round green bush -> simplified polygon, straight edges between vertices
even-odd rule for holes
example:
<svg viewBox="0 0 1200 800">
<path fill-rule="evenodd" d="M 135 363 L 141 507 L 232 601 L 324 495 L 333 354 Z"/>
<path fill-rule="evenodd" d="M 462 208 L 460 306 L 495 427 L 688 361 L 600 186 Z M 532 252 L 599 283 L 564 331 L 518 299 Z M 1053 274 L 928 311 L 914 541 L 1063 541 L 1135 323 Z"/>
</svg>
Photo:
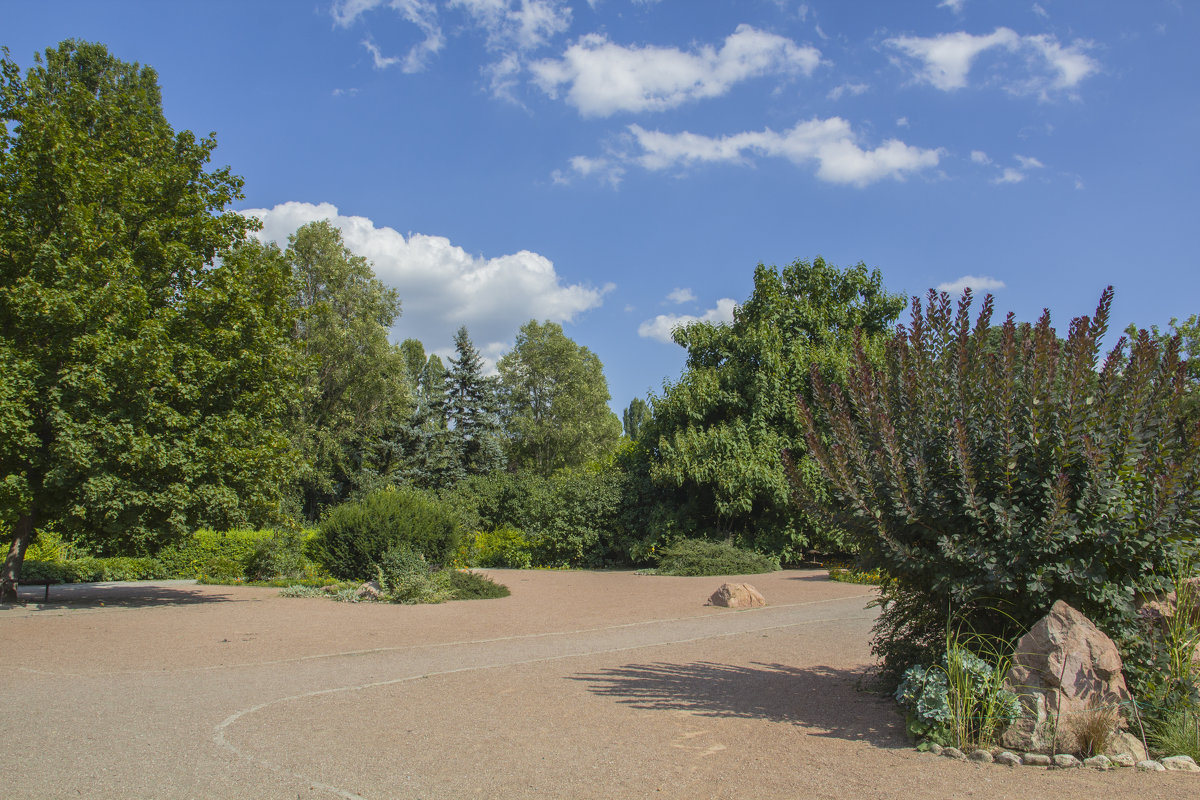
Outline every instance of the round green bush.
<svg viewBox="0 0 1200 800">
<path fill-rule="evenodd" d="M 460 531 L 457 515 L 447 506 L 426 493 L 407 489 L 386 489 L 368 495 L 360 500 L 344 503 L 329 510 L 310 545 L 312 557 L 326 567 L 333 576 L 346 580 L 372 580 L 384 554 L 399 544 L 422 556 L 433 566 L 448 562 L 459 545 Z"/>
</svg>

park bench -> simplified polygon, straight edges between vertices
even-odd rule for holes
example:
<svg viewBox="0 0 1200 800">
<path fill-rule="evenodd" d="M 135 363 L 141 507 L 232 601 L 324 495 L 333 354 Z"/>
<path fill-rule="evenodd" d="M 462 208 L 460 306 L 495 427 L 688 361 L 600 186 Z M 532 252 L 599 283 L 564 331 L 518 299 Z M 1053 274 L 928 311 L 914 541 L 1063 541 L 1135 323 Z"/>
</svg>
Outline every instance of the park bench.
<svg viewBox="0 0 1200 800">
<path fill-rule="evenodd" d="M 23 586 L 36 585 L 45 587 L 44 602 L 48 602 L 49 587 L 50 585 L 60 583 L 60 581 L 48 579 L 35 579 L 25 580 L 23 579 L 18 582 L 18 587 Z"/>
</svg>

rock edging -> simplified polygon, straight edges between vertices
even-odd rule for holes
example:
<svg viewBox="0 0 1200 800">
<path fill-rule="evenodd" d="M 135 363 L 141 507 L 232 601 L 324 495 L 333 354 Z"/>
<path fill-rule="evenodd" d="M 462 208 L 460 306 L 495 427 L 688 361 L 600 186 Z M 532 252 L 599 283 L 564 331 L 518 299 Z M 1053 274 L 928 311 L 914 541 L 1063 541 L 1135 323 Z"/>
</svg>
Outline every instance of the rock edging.
<svg viewBox="0 0 1200 800">
<path fill-rule="evenodd" d="M 1200 768 L 1191 757 L 1184 755 L 1142 760 L 1137 762 L 1128 754 L 1122 754 L 1111 758 L 1104 755 L 1098 755 L 1081 760 L 1070 754 L 1056 754 L 1052 756 L 1042 753 L 1025 752 L 1019 755 L 1013 752 L 997 748 L 992 750 L 978 749 L 965 753 L 956 747 L 943 747 L 935 743 L 928 743 L 920 751 L 954 760 L 981 763 L 991 763 L 1007 767 L 1028 766 L 1059 769 L 1091 769 L 1099 771 L 1109 771 L 1131 768 L 1146 772 L 1185 772 L 1200 773 Z"/>
</svg>

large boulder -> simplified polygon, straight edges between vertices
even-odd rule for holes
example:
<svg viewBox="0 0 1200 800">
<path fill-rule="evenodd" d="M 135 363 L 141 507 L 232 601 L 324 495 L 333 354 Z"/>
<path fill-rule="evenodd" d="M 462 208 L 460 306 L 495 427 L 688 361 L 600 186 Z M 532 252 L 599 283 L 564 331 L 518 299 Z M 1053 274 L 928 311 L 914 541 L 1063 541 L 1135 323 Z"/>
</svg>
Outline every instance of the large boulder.
<svg viewBox="0 0 1200 800">
<path fill-rule="evenodd" d="M 749 584 L 743 584 L 723 583 L 710 597 L 707 603 L 709 605 L 733 608 L 748 608 L 766 606 L 766 601 L 756 588 Z"/>
<path fill-rule="evenodd" d="M 1050 752 L 1076 750 L 1075 732 L 1092 716 L 1105 714 L 1106 710 L 1126 708 L 1130 697 L 1122 672 L 1123 664 L 1116 645 L 1084 615 L 1063 601 L 1057 601 L 1051 609 L 1018 643 L 1005 683 L 1020 699 L 1025 714 L 1002 734 L 1003 746 L 1016 750 Z M 1123 715 L 1107 711 L 1112 725 L 1111 738 L 1115 740 Z"/>
</svg>

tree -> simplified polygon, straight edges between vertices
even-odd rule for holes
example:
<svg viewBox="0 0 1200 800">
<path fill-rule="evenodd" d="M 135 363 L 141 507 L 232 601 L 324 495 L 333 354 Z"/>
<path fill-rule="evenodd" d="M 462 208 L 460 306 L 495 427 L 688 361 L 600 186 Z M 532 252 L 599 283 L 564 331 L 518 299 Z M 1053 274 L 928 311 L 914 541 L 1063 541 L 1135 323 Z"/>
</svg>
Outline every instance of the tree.
<svg viewBox="0 0 1200 800">
<path fill-rule="evenodd" d="M 797 261 L 781 270 L 758 265 L 751 298 L 735 311 L 732 324 L 694 323 L 675 331 L 675 341 L 688 350 L 684 373 L 654 404 L 653 421 L 643 439 L 650 451 L 650 475 L 657 484 L 677 490 L 677 528 L 681 533 L 740 537 L 745 543 L 780 555 L 786 560 L 808 545 L 840 546 L 835 532 L 793 507 L 790 487 L 780 457 L 781 450 L 803 446 L 803 434 L 795 407 L 797 393 L 808 395 L 810 367 L 834 382 L 842 381 L 851 359 L 855 330 L 861 331 L 867 351 L 878 354 L 905 302 L 883 290 L 880 272 L 859 265 L 842 271 L 818 257 L 813 262 Z M 808 477 L 819 485 L 815 468 L 809 468 Z"/>
<path fill-rule="evenodd" d="M 561 326 L 549 321 L 541 324 L 531 319 L 519 331 L 514 348 L 498 362 L 503 391 L 510 460 L 519 467 L 547 475 L 560 468 L 581 465 L 609 453 L 615 448 L 621 432 L 620 421 L 607 405 L 610 397 L 601 362 L 595 354 L 566 337 Z"/>
<path fill-rule="evenodd" d="M 0 585 L 0 599 L 13 601 L 25 550 L 37 530 L 47 524 L 98 552 L 144 552 L 199 525 L 226 526 L 269 523 L 279 512 L 280 490 L 294 463 L 282 421 L 283 399 L 292 392 L 290 275 L 277 250 L 247 241 L 252 220 L 223 209 L 240 194 L 242 182 L 226 168 L 206 171 L 216 140 L 173 131 L 164 116 L 155 71 L 117 60 L 102 45 L 67 41 L 38 58 L 24 76 L 6 52 L 0 62 L 0 346 L 0 520 L 12 526 L 13 537 Z"/>
<path fill-rule="evenodd" d="M 486 473 L 504 467 L 504 456 L 499 439 L 500 424 L 496 380 L 482 375 L 483 360 L 470 338 L 467 328 L 463 325 L 457 332 L 454 339 L 457 357 L 450 359 L 450 367 L 445 376 L 445 417 L 453 433 L 449 440 L 454 454 L 451 459 L 458 464 L 457 474 L 447 474 L 450 483 L 467 475 Z"/>
<path fill-rule="evenodd" d="M 637 441 L 650 415 L 650 410 L 648 404 L 640 398 L 634 398 L 623 414 L 622 418 L 624 434 L 629 440 Z"/>
<path fill-rule="evenodd" d="M 306 463 L 300 481 L 303 513 L 314 520 L 325 506 L 345 499 L 352 489 L 393 466 L 393 452 L 377 446 L 386 431 L 407 421 L 409 403 L 405 375 L 408 357 L 389 342 L 388 331 L 401 310 L 396 292 L 384 286 L 375 276 L 370 262 L 347 249 L 337 228 L 324 219 L 302 226 L 289 240 L 288 254 L 297 287 L 294 303 L 299 310 L 293 335 L 306 366 L 293 410 L 294 437 Z"/>
</svg>

